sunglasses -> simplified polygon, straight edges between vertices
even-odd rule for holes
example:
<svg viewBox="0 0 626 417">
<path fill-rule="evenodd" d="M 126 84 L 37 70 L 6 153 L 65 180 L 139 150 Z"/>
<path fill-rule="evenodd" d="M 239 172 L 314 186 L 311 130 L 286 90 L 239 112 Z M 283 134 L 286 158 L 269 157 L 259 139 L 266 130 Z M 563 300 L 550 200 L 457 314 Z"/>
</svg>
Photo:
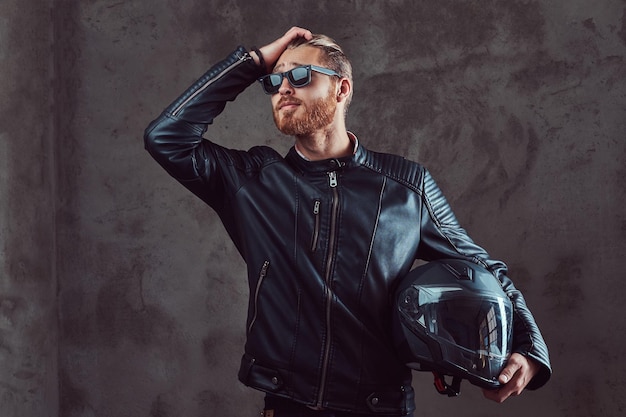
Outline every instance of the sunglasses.
<svg viewBox="0 0 626 417">
<path fill-rule="evenodd" d="M 329 69 L 313 65 L 305 65 L 296 67 L 288 71 L 280 73 L 273 73 L 262 76 L 258 80 L 261 84 L 265 93 L 271 95 L 278 93 L 284 77 L 286 77 L 291 86 L 295 88 L 299 88 L 307 86 L 311 81 L 311 71 L 315 71 L 327 75 L 341 77 L 341 75 L 334 71 Z"/>
</svg>

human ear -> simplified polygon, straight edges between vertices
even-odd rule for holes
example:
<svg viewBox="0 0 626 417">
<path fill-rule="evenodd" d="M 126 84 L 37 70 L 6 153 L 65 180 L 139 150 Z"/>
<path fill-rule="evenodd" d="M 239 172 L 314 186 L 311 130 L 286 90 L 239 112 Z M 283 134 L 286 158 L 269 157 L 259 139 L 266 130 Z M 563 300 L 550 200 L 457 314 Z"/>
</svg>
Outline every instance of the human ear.
<svg viewBox="0 0 626 417">
<path fill-rule="evenodd" d="M 339 101 L 343 100 L 349 97 L 352 90 L 352 85 L 351 81 L 347 78 L 341 78 L 338 84 L 337 99 Z"/>
</svg>

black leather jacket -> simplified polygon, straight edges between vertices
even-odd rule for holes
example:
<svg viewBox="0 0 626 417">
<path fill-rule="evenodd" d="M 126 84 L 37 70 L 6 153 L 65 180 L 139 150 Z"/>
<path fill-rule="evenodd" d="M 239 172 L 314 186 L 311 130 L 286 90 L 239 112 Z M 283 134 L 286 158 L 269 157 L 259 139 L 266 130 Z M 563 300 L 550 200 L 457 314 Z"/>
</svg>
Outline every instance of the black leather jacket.
<svg viewBox="0 0 626 417">
<path fill-rule="evenodd" d="M 530 389 L 545 384 L 551 373 L 546 345 L 523 298 L 506 275 L 506 265 L 493 259 L 470 239 L 458 223 L 449 206 L 430 174 L 420 165 L 397 156 L 372 152 L 359 145 L 353 157 L 313 162 L 302 159 L 292 147 L 285 158 L 269 147 L 259 146 L 246 151 L 231 150 L 201 138 L 209 123 L 263 72 L 241 46 L 232 54 L 214 66 L 146 128 L 144 145 L 153 157 L 174 177 L 216 211 L 247 265 L 250 292 L 246 346 L 238 378 L 246 385 L 314 407 L 374 414 L 405 415 L 414 409 L 411 371 L 395 356 L 390 337 L 390 291 L 397 279 L 409 271 L 415 259 L 462 258 L 487 266 L 499 279 L 515 306 L 514 349 L 537 360 L 544 368 L 531 383 Z"/>
</svg>

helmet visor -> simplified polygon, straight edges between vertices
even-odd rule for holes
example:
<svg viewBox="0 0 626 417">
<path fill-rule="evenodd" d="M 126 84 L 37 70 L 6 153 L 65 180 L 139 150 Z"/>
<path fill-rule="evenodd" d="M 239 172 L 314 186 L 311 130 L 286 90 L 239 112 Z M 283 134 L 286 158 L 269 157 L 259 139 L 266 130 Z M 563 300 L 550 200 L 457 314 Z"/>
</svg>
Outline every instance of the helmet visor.
<svg viewBox="0 0 626 417">
<path fill-rule="evenodd" d="M 430 344 L 435 340 L 441 351 L 441 361 L 446 362 L 484 381 L 495 381 L 509 356 L 511 340 L 512 307 L 510 299 L 489 293 L 467 295 L 462 288 L 454 286 L 421 285 L 408 287 L 400 294 L 399 307 L 401 320 L 410 331 Z"/>
</svg>

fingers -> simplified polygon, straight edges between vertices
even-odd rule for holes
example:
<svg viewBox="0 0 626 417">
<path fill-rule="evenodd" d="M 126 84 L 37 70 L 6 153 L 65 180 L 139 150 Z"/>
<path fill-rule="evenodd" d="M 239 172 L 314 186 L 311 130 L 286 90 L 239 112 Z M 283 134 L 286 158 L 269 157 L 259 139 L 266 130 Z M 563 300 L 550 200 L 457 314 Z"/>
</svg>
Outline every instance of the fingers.
<svg viewBox="0 0 626 417">
<path fill-rule="evenodd" d="M 498 389 L 484 389 L 483 392 L 484 397 L 495 402 L 500 403 L 504 402 L 507 399 L 512 396 L 517 396 L 522 393 L 524 388 L 522 384 L 519 383 L 519 379 L 517 373 L 510 381 L 510 382 Z"/>
<path fill-rule="evenodd" d="M 499 376 L 499 382 L 503 384 L 507 384 L 522 367 L 524 365 L 520 359 L 525 360 L 521 355 L 514 353 L 509 359 L 506 366 L 501 372 Z"/>
<path fill-rule="evenodd" d="M 286 39 L 286 43 L 288 43 L 292 40 L 299 37 L 303 37 L 307 40 L 310 40 L 312 38 L 312 34 L 309 30 L 295 26 L 291 28 L 282 37 Z"/>
<path fill-rule="evenodd" d="M 294 26 L 288 30 L 285 34 L 271 43 L 259 49 L 263 56 L 267 66 L 267 70 L 270 71 L 274 66 L 276 62 L 285 50 L 290 42 L 300 37 L 302 37 L 307 40 L 311 39 L 313 35 L 310 30 Z"/>
<path fill-rule="evenodd" d="M 538 371 L 539 365 L 535 363 L 531 360 L 517 353 L 513 353 L 509 359 L 506 366 L 499 376 L 499 380 L 503 385 L 501 388 L 493 390 L 483 390 L 483 394 L 485 398 L 501 403 L 511 396 L 517 396 L 521 394 L 527 385 Z"/>
<path fill-rule="evenodd" d="M 485 398 L 495 402 L 500 403 L 504 402 L 508 396 L 506 397 L 505 398 L 503 394 L 502 396 L 499 389 L 483 389 L 482 391 Z"/>
</svg>

